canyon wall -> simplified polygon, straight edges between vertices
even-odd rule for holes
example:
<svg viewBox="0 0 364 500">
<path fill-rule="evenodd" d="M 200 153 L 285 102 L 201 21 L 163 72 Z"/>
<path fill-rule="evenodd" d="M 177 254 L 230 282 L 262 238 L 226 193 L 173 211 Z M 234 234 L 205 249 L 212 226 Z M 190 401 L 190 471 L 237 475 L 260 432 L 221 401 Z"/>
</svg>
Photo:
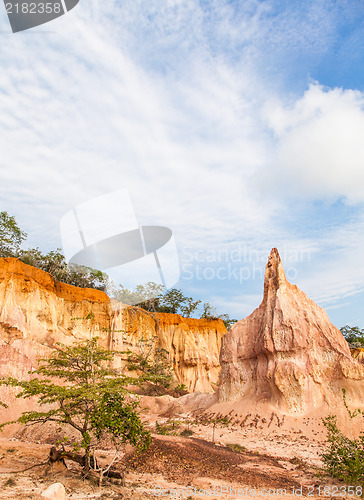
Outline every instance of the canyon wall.
<svg viewBox="0 0 364 500">
<path fill-rule="evenodd" d="M 167 350 L 177 380 L 185 385 L 189 391 L 212 392 L 216 389 L 220 371 L 219 358 L 222 337 L 227 332 L 222 320 L 189 319 L 173 314 L 150 313 L 142 309 L 125 305 L 112 300 L 103 292 L 91 289 L 83 289 L 57 282 L 47 273 L 12 258 L 0 259 L 0 376 L 11 375 L 20 378 L 29 377 L 28 372 L 36 368 L 39 359 L 47 357 L 58 342 L 68 345 L 88 338 L 91 334 L 99 336 L 101 345 L 110 349 L 121 351 L 129 350 L 137 351 L 141 339 L 156 338 L 156 345 Z M 116 358 L 115 364 L 125 366 L 125 357 Z"/>
</svg>

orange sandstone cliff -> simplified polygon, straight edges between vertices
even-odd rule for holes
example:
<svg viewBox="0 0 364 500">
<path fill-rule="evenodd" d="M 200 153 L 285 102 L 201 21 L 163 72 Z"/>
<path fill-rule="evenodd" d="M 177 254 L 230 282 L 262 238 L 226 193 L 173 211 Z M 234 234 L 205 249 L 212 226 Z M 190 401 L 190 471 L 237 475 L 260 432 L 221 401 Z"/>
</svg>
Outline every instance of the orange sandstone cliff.
<svg viewBox="0 0 364 500">
<path fill-rule="evenodd" d="M 220 371 L 219 358 L 222 337 L 227 332 L 222 320 L 187 319 L 175 314 L 149 313 L 139 308 L 128 306 L 109 299 L 105 293 L 91 289 L 83 289 L 57 282 L 47 273 L 27 265 L 16 259 L 0 259 L 0 376 L 11 375 L 20 378 L 29 377 L 28 372 L 36 367 L 39 359 L 48 356 L 58 341 L 67 345 L 90 337 L 90 331 L 99 336 L 102 345 L 111 349 L 121 351 L 130 349 L 136 352 L 140 339 L 156 337 L 158 345 L 168 351 L 170 361 L 173 366 L 176 378 L 179 382 L 185 384 L 189 391 L 212 392 L 216 389 Z M 116 362 L 123 366 L 123 361 L 119 358 Z M 91 313 L 92 319 L 84 319 Z"/>
</svg>

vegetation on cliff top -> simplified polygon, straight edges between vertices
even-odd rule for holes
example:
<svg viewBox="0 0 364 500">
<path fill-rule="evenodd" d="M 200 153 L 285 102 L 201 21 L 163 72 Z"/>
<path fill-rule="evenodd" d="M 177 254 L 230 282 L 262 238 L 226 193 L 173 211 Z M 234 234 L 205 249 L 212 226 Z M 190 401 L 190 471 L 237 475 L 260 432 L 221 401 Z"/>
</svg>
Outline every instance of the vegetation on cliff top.
<svg viewBox="0 0 364 500">
<path fill-rule="evenodd" d="M 348 325 L 343 326 L 345 327 L 340 328 L 340 330 L 344 337 L 347 342 L 354 347 L 364 347 L 364 329 L 360 329 L 357 326 L 351 327 Z"/>
<path fill-rule="evenodd" d="M 121 285 L 117 288 L 111 284 L 108 275 L 99 270 L 75 264 L 68 265 L 60 248 L 44 254 L 38 247 L 25 250 L 20 247 L 28 236 L 18 225 L 14 217 L 9 215 L 6 211 L 1 211 L 0 216 L 0 257 L 15 257 L 27 264 L 49 273 L 58 281 L 75 286 L 85 288 L 91 288 L 106 291 L 114 298 L 126 304 L 136 304 L 147 311 L 154 312 L 177 313 L 185 317 L 190 317 L 196 312 L 202 301 L 184 295 L 182 290 L 174 288 L 167 290 L 160 284 L 149 282 L 144 285 L 138 285 L 134 291 L 129 290 Z M 201 306 L 200 317 L 208 319 L 222 319 L 227 329 L 238 320 L 231 319 L 228 314 L 218 314 L 215 308 L 206 302 Z"/>
<path fill-rule="evenodd" d="M 92 288 L 101 290 L 105 290 L 108 280 L 108 276 L 100 271 L 83 266 L 73 264 L 68 265 L 61 249 L 53 250 L 47 253 L 43 253 L 39 248 L 33 248 L 25 250 L 21 248 L 22 243 L 26 240 L 28 234 L 19 228 L 14 217 L 7 214 L 8 213 L 4 211 L 0 213 L 0 257 L 4 258 L 9 257 L 19 258 L 24 263 L 40 269 L 51 274 L 56 280 L 75 286 L 86 288 Z"/>
</svg>

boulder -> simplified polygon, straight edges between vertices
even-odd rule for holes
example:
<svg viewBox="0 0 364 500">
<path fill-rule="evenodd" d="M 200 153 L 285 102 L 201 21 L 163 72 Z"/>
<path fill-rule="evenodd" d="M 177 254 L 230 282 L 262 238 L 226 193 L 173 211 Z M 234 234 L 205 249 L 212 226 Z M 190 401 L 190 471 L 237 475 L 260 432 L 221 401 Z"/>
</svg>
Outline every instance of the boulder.
<svg viewBox="0 0 364 500">
<path fill-rule="evenodd" d="M 45 490 L 40 496 L 50 500 L 65 500 L 66 498 L 66 494 L 65 487 L 60 483 L 54 483 Z"/>
</svg>

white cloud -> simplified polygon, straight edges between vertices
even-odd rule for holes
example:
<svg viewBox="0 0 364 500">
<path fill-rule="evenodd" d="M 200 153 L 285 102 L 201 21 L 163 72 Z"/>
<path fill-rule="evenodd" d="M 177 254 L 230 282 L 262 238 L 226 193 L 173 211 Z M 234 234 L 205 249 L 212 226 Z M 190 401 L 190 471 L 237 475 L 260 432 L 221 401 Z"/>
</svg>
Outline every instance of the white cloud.
<svg viewBox="0 0 364 500">
<path fill-rule="evenodd" d="M 277 90 L 276 80 L 286 78 L 274 67 L 280 59 L 287 67 L 298 50 L 319 59 L 331 44 L 336 27 L 331 2 L 308 2 L 303 15 L 291 5 L 281 11 L 274 2 L 235 2 L 214 0 L 203 8 L 197 0 L 107 1 L 90 0 L 81 2 L 72 12 L 52 23 L 53 33 L 19 34 L 4 37 L 0 59 L 1 208 L 10 211 L 30 234 L 29 243 L 47 250 L 60 243 L 59 220 L 70 208 L 92 198 L 120 188 L 128 188 L 140 224 L 159 224 L 173 228 L 179 248 L 189 245 L 196 249 L 218 249 L 231 242 L 248 241 L 250 247 L 269 253 L 271 246 L 316 249 L 317 255 L 329 246 L 326 227 L 316 236 L 305 234 L 305 201 L 313 196 L 333 198 L 345 195 L 350 202 L 363 201 L 363 97 L 361 93 L 312 85 L 301 98 L 290 94 L 291 104 Z M 205 283 L 206 292 L 221 303 L 220 311 L 231 309 L 246 315 L 259 295 L 258 283 L 250 284 L 253 289 L 240 301 L 241 290 L 232 283 L 231 295 L 222 297 Z M 344 284 L 341 291 L 357 289 L 358 281 L 348 259 L 350 245 L 345 241 L 344 249 L 332 256 L 331 264 L 340 262 L 344 271 L 338 275 Z M 322 275 L 312 265 L 311 286 L 321 298 L 340 297 L 339 283 L 323 286 L 330 272 L 329 266 Z M 292 201 L 298 192 L 303 195 L 300 207 Z M 341 237 L 338 233 L 331 243 L 338 246 Z M 3 17 L 1 28 L 6 29 L 7 20 Z M 270 101 L 262 114 L 262 104 Z"/>
<path fill-rule="evenodd" d="M 295 104 L 287 107 L 278 102 L 270 102 L 265 109 L 265 114 L 277 140 L 277 168 L 281 171 L 280 180 L 285 186 L 289 183 L 295 190 L 295 194 L 299 193 L 305 196 L 336 198 L 342 196 L 350 202 L 364 202 L 364 94 L 358 91 L 338 89 L 326 89 L 318 84 L 313 84 Z"/>
</svg>

